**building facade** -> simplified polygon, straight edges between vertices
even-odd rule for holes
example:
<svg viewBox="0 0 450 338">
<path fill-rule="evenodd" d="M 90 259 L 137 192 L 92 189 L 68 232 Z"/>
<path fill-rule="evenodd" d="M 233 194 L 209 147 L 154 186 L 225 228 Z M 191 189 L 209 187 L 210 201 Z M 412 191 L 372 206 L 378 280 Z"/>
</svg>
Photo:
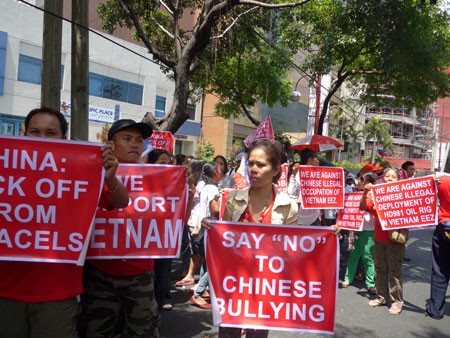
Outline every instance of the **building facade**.
<svg viewBox="0 0 450 338">
<path fill-rule="evenodd" d="M 89 98 L 89 141 L 98 141 L 105 124 L 110 124 L 120 118 L 130 118 L 140 122 L 148 111 L 158 117 L 163 117 L 170 107 L 173 98 L 174 84 L 161 71 L 158 65 L 151 61 L 147 49 L 137 44 L 109 35 L 112 42 L 96 34 L 89 33 Z M 43 11 L 11 0 L 0 1 L 0 135 L 19 135 L 24 118 L 29 111 L 40 106 L 42 58 L 43 24 Z M 188 109 L 190 118 L 174 135 L 176 142 L 174 152 L 192 155 L 198 143 L 201 132 L 201 117 L 200 104 L 189 104 Z M 61 66 L 61 109 L 70 123 L 71 71 L 71 25 L 64 20 L 63 27 Z M 90 4 L 89 22 L 97 28 L 99 24 L 96 8 L 98 0 Z M 70 2 L 64 1 L 65 9 L 70 6 Z M 36 5 L 42 5 L 42 1 L 35 1 Z M 65 10 L 64 18 L 68 17 Z"/>
</svg>

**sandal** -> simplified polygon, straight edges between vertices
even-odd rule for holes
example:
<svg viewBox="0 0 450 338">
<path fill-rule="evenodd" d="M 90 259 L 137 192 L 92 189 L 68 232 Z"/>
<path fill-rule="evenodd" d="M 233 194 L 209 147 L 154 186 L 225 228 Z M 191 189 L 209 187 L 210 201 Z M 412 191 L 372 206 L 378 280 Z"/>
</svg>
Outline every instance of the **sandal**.
<svg viewBox="0 0 450 338">
<path fill-rule="evenodd" d="M 377 293 L 376 288 L 374 287 L 367 287 L 367 290 L 369 293 L 370 294 L 376 295 Z"/>
<path fill-rule="evenodd" d="M 190 302 L 191 304 L 200 308 L 209 310 L 212 309 L 212 306 L 208 303 L 201 297 L 197 297 L 193 296 L 190 298 Z"/>
<path fill-rule="evenodd" d="M 196 282 L 192 279 L 183 279 L 181 280 L 176 282 L 175 285 L 175 286 L 179 287 L 186 286 L 194 285 L 195 283 Z"/>
<path fill-rule="evenodd" d="M 402 311 L 402 305 L 398 303 L 393 303 L 390 308 L 389 311 L 389 313 L 393 315 L 397 315 L 401 313 Z"/>
<path fill-rule="evenodd" d="M 386 305 L 386 300 L 382 298 L 378 298 L 380 297 L 370 300 L 368 304 L 372 307 L 376 307 Z"/>
<path fill-rule="evenodd" d="M 346 288 L 350 286 L 351 283 L 349 281 L 344 280 L 341 284 L 342 288 Z"/>
</svg>

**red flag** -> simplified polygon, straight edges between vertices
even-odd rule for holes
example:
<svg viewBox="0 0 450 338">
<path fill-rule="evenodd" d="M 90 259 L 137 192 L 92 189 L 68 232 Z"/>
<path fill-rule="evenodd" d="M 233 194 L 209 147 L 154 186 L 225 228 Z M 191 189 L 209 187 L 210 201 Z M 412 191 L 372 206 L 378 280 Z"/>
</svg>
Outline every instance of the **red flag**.
<svg viewBox="0 0 450 338">
<path fill-rule="evenodd" d="M 244 143 L 247 148 L 251 148 L 253 142 L 259 140 L 263 139 L 267 139 L 274 140 L 274 134 L 270 117 L 270 115 L 267 115 L 267 116 L 258 126 L 244 141 Z"/>
</svg>

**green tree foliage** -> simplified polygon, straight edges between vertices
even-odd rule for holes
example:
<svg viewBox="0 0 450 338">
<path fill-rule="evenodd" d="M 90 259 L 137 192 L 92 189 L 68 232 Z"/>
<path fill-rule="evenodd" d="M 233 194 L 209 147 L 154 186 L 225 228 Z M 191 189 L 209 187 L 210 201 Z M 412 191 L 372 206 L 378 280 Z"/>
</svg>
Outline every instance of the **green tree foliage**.
<svg viewBox="0 0 450 338">
<path fill-rule="evenodd" d="M 381 104 L 388 95 L 395 105 L 421 108 L 450 93 L 450 85 L 447 69 L 450 65 L 450 30 L 447 14 L 443 12 L 435 5 L 419 0 L 359 1 L 317 0 L 305 6 L 285 12 L 280 21 L 282 34 L 281 38 L 291 49 L 305 54 L 305 62 L 302 68 L 314 81 L 320 75 L 333 72 L 333 82 L 324 103 L 319 122 L 319 134 L 321 134 L 329 103 L 332 97 L 346 80 L 354 94 L 360 95 L 363 101 L 377 104 Z"/>
<path fill-rule="evenodd" d="M 390 135 L 390 124 L 387 122 L 382 120 L 380 115 L 377 115 L 370 118 L 366 124 L 363 129 L 364 134 L 367 140 L 372 140 L 373 144 L 372 153 L 372 162 L 370 163 L 375 163 L 375 158 L 377 145 L 383 146 L 383 149 L 388 149 L 392 148 L 392 138 Z"/>
<path fill-rule="evenodd" d="M 215 150 L 214 146 L 208 141 L 200 143 L 195 151 L 195 157 L 200 158 L 203 160 L 207 162 L 212 162 L 214 158 L 214 154 Z"/>
<path fill-rule="evenodd" d="M 256 124 L 260 123 L 254 119 L 248 109 L 258 101 L 272 105 L 277 101 L 287 104 L 290 91 L 290 84 L 285 78 L 290 53 L 278 38 L 277 11 L 282 8 L 291 8 L 308 3 L 310 0 L 288 2 L 281 0 L 267 2 L 250 0 L 198 0 L 176 1 L 138 0 L 108 0 L 97 9 L 104 22 L 103 27 L 111 33 L 118 26 L 125 26 L 135 30 L 134 37 L 145 45 L 154 59 L 166 74 L 174 80 L 175 90 L 172 106 L 164 118 L 156 119 L 149 113 L 143 120 L 155 128 L 175 132 L 187 120 L 186 105 L 189 99 L 193 100 L 203 90 L 214 93 L 219 96 L 218 113 L 225 117 L 235 116 L 244 113 Z M 281 58 L 268 46 L 267 42 L 286 51 L 287 58 Z"/>
</svg>

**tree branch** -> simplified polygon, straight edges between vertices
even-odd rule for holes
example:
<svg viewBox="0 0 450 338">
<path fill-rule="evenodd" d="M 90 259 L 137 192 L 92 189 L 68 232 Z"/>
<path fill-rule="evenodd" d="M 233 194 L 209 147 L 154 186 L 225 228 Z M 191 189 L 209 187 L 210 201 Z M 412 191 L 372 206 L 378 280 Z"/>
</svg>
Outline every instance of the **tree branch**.
<svg viewBox="0 0 450 338">
<path fill-rule="evenodd" d="M 246 107 L 240 95 L 238 94 L 237 93 L 236 97 L 242 110 L 245 115 L 250 121 L 252 123 L 256 126 L 260 125 L 260 121 L 256 120 L 251 114 Z"/>
<path fill-rule="evenodd" d="M 283 4 L 269 4 L 257 1 L 247 0 L 243 0 L 239 1 L 240 6 L 241 5 L 248 5 L 260 7 L 268 9 L 277 9 L 293 7 L 298 7 L 303 5 L 311 1 L 312 0 L 304 0 L 300 2 L 295 2 Z"/>
<path fill-rule="evenodd" d="M 164 1 L 160 0 L 159 1 L 159 2 L 162 6 L 164 8 L 168 11 L 167 12 L 173 16 L 174 12 L 173 9 L 171 9 L 167 4 L 166 5 Z"/>
<path fill-rule="evenodd" d="M 257 9 L 257 7 L 253 7 L 248 10 L 238 15 L 233 21 L 222 33 L 222 34 L 214 36 L 210 39 L 222 38 L 237 22 L 240 17 L 256 9 Z"/>
<path fill-rule="evenodd" d="M 130 0 L 119 0 L 125 10 L 128 12 L 136 29 L 137 33 L 139 37 L 148 49 L 151 54 L 163 64 L 170 69 L 174 70 L 176 65 L 174 61 L 167 58 L 167 57 L 154 47 L 154 46 L 148 39 L 142 28 L 142 27 L 137 17 L 136 13 Z"/>
</svg>

